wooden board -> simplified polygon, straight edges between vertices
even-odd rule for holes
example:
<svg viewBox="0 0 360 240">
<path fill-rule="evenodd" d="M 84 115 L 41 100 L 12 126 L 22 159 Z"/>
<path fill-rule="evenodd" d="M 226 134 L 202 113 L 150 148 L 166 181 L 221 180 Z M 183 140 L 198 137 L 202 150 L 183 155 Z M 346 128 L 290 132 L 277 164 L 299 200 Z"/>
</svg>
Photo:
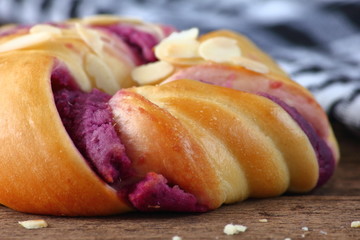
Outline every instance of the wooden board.
<svg viewBox="0 0 360 240">
<path fill-rule="evenodd" d="M 93 239 L 171 239 L 176 235 L 181 236 L 183 240 L 192 239 L 248 239 L 283 239 L 287 238 L 296 239 L 360 239 L 360 228 L 351 228 L 350 223 L 355 220 L 360 220 L 360 139 L 353 136 L 340 125 L 335 125 L 335 131 L 341 147 L 342 158 L 335 175 L 324 187 L 306 195 L 287 195 L 275 198 L 262 200 L 256 199 L 224 207 L 206 214 L 185 214 L 163 213 L 148 214 L 142 213 L 131 213 L 109 217 L 75 218 L 29 215 L 13 211 L 0 205 L 0 240 L 13 239 L 84 239 L 88 240 Z M 50 226 L 42 229 L 28 230 L 19 225 L 17 221 L 44 218 Z M 229 223 L 245 225 L 249 228 L 243 233 L 229 237 L 223 233 L 224 226 Z M 259 222 L 260 219 L 267 219 L 268 223 Z M 302 230 L 303 227 L 307 227 L 309 231 Z"/>
</svg>

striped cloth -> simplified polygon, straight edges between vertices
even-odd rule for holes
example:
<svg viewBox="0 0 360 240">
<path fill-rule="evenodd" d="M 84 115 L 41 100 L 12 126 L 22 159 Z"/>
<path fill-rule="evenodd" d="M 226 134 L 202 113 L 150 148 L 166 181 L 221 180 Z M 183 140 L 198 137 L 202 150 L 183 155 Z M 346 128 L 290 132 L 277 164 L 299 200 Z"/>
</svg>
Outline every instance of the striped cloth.
<svg viewBox="0 0 360 240">
<path fill-rule="evenodd" d="M 296 0 L 200 0 L 194 1 L 188 0 L 69 0 L 0 0 L 0 22 L 6 22 L 33 23 L 51 21 L 59 21 L 72 17 L 81 17 L 90 15 L 107 13 L 138 17 L 146 21 L 167 23 L 175 26 L 179 29 L 185 29 L 196 26 L 204 32 L 222 28 L 230 29 L 246 34 L 261 47 L 273 56 L 292 77 L 296 81 L 309 89 L 331 117 L 339 121 L 360 136 L 360 2 L 347 0 L 308 1 Z"/>
</svg>

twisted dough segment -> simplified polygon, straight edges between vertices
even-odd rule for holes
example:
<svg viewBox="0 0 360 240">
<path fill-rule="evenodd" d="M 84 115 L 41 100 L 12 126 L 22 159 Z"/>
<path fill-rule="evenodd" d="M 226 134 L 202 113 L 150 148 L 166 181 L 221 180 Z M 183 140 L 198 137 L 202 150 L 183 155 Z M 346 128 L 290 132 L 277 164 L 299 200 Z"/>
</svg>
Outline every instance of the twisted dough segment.
<svg viewBox="0 0 360 240">
<path fill-rule="evenodd" d="M 71 21 L 66 23 L 29 26 L 11 26 L 0 29 L 0 44 L 1 100 L 0 127 L 3 131 L 0 142 L 3 147 L 0 150 L 0 203 L 18 211 L 43 214 L 78 216 L 106 215 L 129 211 L 132 207 L 125 198 L 118 196 L 118 191 L 104 182 L 90 167 L 67 133 L 55 105 L 52 84 L 61 84 L 64 79 L 82 91 L 88 92 L 95 87 L 112 95 L 120 88 L 136 85 L 130 77 L 131 70 L 137 65 L 150 60 L 140 51 L 141 47 L 148 48 L 171 32 L 171 29 L 138 21 L 133 22 L 115 17 L 112 21 L 99 22 L 97 18 Z M 147 38 L 146 46 L 141 46 L 135 51 L 127 41 L 133 40 L 124 38 L 121 29 L 125 29 L 126 33 Z M 57 80 L 52 81 L 55 73 Z M 107 27 L 112 27 L 111 32 Z"/>
<path fill-rule="evenodd" d="M 289 105 L 295 107 L 306 120 L 311 123 L 318 135 L 326 141 L 333 153 L 336 162 L 339 161 L 340 155 L 337 142 L 325 112 L 310 92 L 302 86 L 292 80 L 274 61 L 271 57 L 266 54 L 245 36 L 226 30 L 221 30 L 205 34 L 199 37 L 198 41 L 203 42 L 210 39 L 220 37 L 230 38 L 236 41 L 242 52 L 243 57 L 261 64 L 269 70 L 266 72 L 258 72 L 250 70 L 241 65 L 224 63 L 219 63 L 208 61 L 201 61 L 197 64 L 192 64 L 185 66 L 178 66 L 179 68 L 176 72 L 167 78 L 164 82 L 187 78 L 202 81 L 221 86 L 254 93 L 261 92 L 266 92 L 272 95 L 279 97 Z"/>
<path fill-rule="evenodd" d="M 120 135 L 137 172 L 141 176 L 150 171 L 155 171 L 165 176 L 170 182 L 175 183 L 185 190 L 194 194 L 201 203 L 213 208 L 219 207 L 223 203 L 230 203 L 250 197 L 267 197 L 279 195 L 288 190 L 296 192 L 305 192 L 311 190 L 316 185 L 318 177 L 318 163 L 313 149 L 307 137 L 294 120 L 279 106 L 267 98 L 226 88 L 209 85 L 190 80 L 179 80 L 159 86 L 148 86 L 119 91 L 110 101 Z"/>
<path fill-rule="evenodd" d="M 0 151 L 0 197 L 1 203 L 16 210 L 31 213 L 59 215 L 107 215 L 131 210 L 131 208 L 124 200 L 118 197 L 116 191 L 99 179 L 85 161 L 71 140 L 62 123 L 55 105 L 50 82 L 51 71 L 55 61 L 53 57 L 39 53 L 14 51 L 2 55 L 0 59 L 1 84 L 0 93 L 1 110 L 0 115 L 0 127 L 2 131 L 0 141 L 1 146 Z"/>
</svg>

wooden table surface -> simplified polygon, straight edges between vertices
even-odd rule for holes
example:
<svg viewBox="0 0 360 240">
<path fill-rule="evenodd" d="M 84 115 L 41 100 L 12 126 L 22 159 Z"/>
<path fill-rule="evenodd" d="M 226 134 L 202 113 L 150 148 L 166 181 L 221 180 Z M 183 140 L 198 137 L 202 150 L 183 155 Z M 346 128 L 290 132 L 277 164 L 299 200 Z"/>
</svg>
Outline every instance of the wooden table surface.
<svg viewBox="0 0 360 240">
<path fill-rule="evenodd" d="M 151 214 L 139 213 L 130 213 L 111 217 L 73 218 L 45 216 L 32 215 L 16 212 L 0 205 L 0 240 L 13 239 L 65 239 L 69 240 L 76 239 L 158 239 L 171 240 L 174 235 L 181 236 L 183 240 L 192 239 L 279 239 L 283 240 L 287 238 L 296 239 L 360 239 L 360 228 L 350 228 L 351 221 L 360 220 L 360 139 L 353 136 L 340 125 L 335 124 L 335 132 L 338 138 L 342 154 L 342 158 L 334 177 L 324 187 L 306 195 L 288 195 L 270 199 L 258 200 L 249 200 L 234 205 L 224 206 L 217 210 L 203 214 L 184 214 L 162 213 Z M 43 218 L 50 224 L 47 228 L 28 230 L 19 225 L 17 221 Z M 231 236 L 227 236 L 223 232 L 224 226 L 230 223 L 248 226 L 246 232 Z M 268 219 L 268 222 L 259 222 L 259 219 Z M 309 231 L 304 231 L 302 227 L 307 227 Z"/>
</svg>

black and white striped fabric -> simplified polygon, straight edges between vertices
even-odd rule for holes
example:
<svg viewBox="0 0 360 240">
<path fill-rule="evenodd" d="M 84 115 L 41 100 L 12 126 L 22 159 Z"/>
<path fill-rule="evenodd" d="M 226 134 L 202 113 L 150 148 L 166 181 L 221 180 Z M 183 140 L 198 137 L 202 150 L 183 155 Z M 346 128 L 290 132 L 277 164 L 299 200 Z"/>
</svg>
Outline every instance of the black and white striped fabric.
<svg viewBox="0 0 360 240">
<path fill-rule="evenodd" d="M 360 135 L 360 1 L 338 0 L 316 1 L 288 0 L 172 0 L 89 0 L 0 0 L 0 22 L 17 22 L 27 24 L 50 21 L 59 21 L 72 17 L 82 17 L 97 14 L 107 13 L 138 17 L 146 21 L 167 23 L 175 26 L 179 29 L 185 29 L 195 26 L 199 27 L 202 32 L 225 28 L 244 33 L 275 58 L 290 75 L 296 81 L 308 88 L 330 115 L 347 126 L 356 133 Z"/>
</svg>

